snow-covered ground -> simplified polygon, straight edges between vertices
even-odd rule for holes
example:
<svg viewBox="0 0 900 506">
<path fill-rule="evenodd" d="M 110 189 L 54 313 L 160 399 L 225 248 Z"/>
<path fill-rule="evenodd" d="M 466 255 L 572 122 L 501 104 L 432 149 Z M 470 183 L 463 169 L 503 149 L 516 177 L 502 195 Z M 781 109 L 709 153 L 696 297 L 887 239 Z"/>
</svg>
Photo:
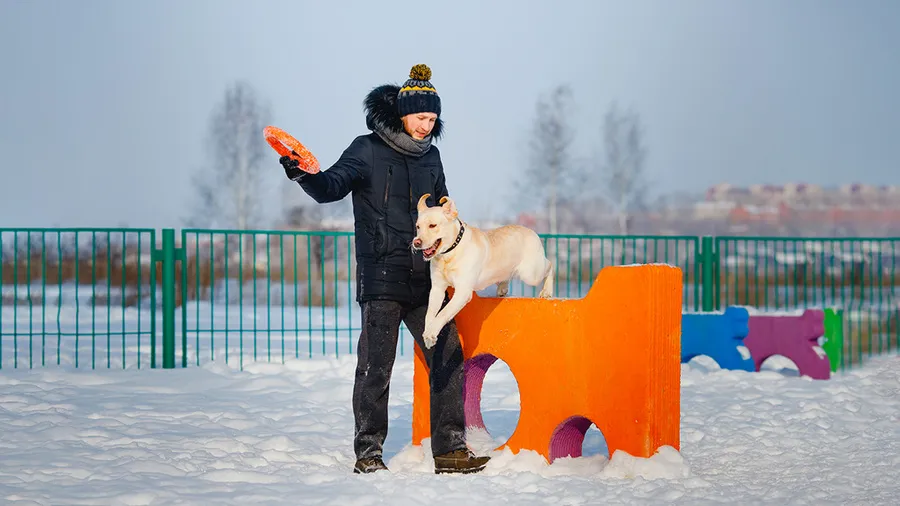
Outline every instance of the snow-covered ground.
<svg viewBox="0 0 900 506">
<path fill-rule="evenodd" d="M 351 396 L 358 308 L 294 308 L 290 311 L 188 304 L 188 369 L 149 370 L 149 311 L 76 307 L 68 296 L 62 305 L 50 298 L 35 306 L 2 307 L 0 320 L 0 504 L 416 504 L 541 504 L 662 503 L 895 504 L 900 492 L 900 358 L 896 354 L 869 359 L 859 368 L 820 382 L 798 377 L 790 365 L 773 359 L 763 373 L 722 371 L 703 357 L 682 366 L 682 424 L 680 453 L 666 447 L 653 459 L 635 459 L 620 453 L 608 460 L 603 437 L 595 428 L 587 432 L 583 457 L 546 464 L 536 453 L 499 451 L 482 475 L 434 476 L 427 446 L 411 447 L 412 349 L 408 333 L 402 341 L 392 382 L 389 433 L 384 452 L 392 473 L 366 476 L 353 475 Z M 482 406 L 489 434 L 474 432 L 469 440 L 478 452 L 490 452 L 512 433 L 518 420 L 518 391 L 508 368 L 498 360 L 485 377 Z M 182 312 L 177 311 L 175 331 L 180 332 Z M 181 365 L 181 342 L 179 337 L 176 362 Z"/>
<path fill-rule="evenodd" d="M 593 428 L 585 442 L 585 457 L 560 460 L 549 466 L 536 454 L 499 451 L 482 474 L 463 476 L 433 475 L 426 445 L 411 448 L 412 359 L 399 356 L 392 383 L 389 433 L 385 450 L 392 472 L 363 476 L 351 474 L 353 422 L 350 399 L 355 358 L 345 354 L 340 357 L 290 358 L 284 363 L 224 364 L 220 361 L 178 370 L 75 370 L 65 365 L 0 371 L 0 453 L 0 500 L 5 504 L 338 504 L 342 505 L 539 504 L 671 503 L 895 504 L 900 492 L 900 356 L 872 358 L 861 368 L 821 382 L 795 376 L 791 370 L 751 373 L 719 370 L 701 359 L 683 366 L 681 452 L 664 451 L 649 461 L 618 454 L 608 462 L 600 433 Z M 515 381 L 498 362 L 485 379 L 483 406 L 487 427 L 501 443 L 512 431 L 519 413 Z M 472 434 L 472 445 L 485 452 L 487 434 Z"/>
</svg>

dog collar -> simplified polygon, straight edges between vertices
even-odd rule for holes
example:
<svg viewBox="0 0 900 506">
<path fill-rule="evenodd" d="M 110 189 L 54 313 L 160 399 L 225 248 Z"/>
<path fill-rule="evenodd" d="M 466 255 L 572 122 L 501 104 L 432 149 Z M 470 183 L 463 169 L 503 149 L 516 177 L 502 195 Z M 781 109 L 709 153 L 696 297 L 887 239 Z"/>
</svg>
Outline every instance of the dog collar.
<svg viewBox="0 0 900 506">
<path fill-rule="evenodd" d="M 458 220 L 460 224 L 460 229 L 458 234 L 453 244 L 445 251 L 440 254 L 445 255 L 457 247 L 461 240 L 463 236 L 464 230 L 465 232 L 465 227 L 464 223 Z"/>
</svg>

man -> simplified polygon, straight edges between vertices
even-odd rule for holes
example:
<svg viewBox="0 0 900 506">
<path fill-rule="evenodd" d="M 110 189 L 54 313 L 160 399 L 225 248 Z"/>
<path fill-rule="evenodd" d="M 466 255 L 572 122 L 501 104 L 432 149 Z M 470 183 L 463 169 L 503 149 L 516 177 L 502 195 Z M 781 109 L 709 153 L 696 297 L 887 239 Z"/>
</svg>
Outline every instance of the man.
<svg viewBox="0 0 900 506">
<path fill-rule="evenodd" d="M 309 174 L 300 169 L 296 160 L 286 157 L 280 159 L 287 176 L 298 183 L 318 203 L 334 202 L 352 193 L 355 224 L 357 271 L 357 298 L 362 310 L 362 328 L 357 349 L 358 360 L 353 393 L 355 424 L 354 448 L 357 459 L 353 472 L 366 473 L 387 469 L 382 458 L 382 447 L 387 434 L 389 385 L 396 352 L 400 323 L 405 322 L 425 356 L 430 372 L 431 444 L 436 473 L 481 471 L 490 458 L 475 456 L 466 446 L 463 398 L 463 356 L 454 322 L 444 327 L 434 348 L 426 349 L 422 337 L 430 287 L 429 269 L 420 253 L 413 253 L 410 245 L 414 237 L 418 198 L 425 193 L 432 194 L 430 206 L 448 194 L 440 153 L 432 141 L 440 137 L 442 128 L 440 98 L 431 82 L 431 69 L 420 63 L 411 69 L 410 77 L 402 87 L 386 84 L 376 87 L 365 96 L 366 124 L 371 133 L 356 137 L 334 165 L 327 170 Z"/>
</svg>

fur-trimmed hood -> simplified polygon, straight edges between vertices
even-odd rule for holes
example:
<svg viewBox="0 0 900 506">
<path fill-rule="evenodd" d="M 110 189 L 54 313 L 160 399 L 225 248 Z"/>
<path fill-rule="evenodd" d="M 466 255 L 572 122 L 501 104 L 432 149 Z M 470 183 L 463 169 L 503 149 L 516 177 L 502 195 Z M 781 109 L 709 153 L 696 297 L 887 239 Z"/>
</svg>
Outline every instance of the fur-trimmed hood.
<svg viewBox="0 0 900 506">
<path fill-rule="evenodd" d="M 405 131 L 397 107 L 397 98 L 401 87 L 391 84 L 384 84 L 373 89 L 366 96 L 363 103 L 366 114 L 366 125 L 369 130 L 374 130 L 378 127 L 399 133 Z M 431 133 L 433 139 L 439 139 L 443 132 L 443 121 L 438 117 Z"/>
</svg>

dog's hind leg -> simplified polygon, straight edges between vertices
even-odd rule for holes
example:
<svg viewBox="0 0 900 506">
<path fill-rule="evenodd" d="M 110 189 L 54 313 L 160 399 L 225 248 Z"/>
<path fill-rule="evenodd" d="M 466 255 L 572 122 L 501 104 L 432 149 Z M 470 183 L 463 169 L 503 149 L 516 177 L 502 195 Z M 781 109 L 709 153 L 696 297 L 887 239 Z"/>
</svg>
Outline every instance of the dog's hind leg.
<svg viewBox="0 0 900 506">
<path fill-rule="evenodd" d="M 546 260 L 546 264 L 544 277 L 542 290 L 540 291 L 539 296 L 541 298 L 552 298 L 553 294 L 553 287 L 554 275 L 552 263 L 548 260 Z"/>
<path fill-rule="evenodd" d="M 551 298 L 553 293 L 553 270 L 551 262 L 542 256 L 535 259 L 526 267 L 519 272 L 519 276 L 522 281 L 527 284 L 534 287 L 541 286 L 539 297 L 544 298 Z"/>
</svg>

